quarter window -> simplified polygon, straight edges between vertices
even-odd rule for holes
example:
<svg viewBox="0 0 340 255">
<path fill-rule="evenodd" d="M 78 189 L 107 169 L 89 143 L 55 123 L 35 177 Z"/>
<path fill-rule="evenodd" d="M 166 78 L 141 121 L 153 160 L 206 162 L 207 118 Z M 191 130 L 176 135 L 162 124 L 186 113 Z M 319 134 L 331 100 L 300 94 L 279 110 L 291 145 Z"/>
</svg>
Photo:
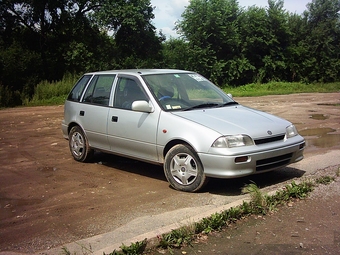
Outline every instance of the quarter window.
<svg viewBox="0 0 340 255">
<path fill-rule="evenodd" d="M 80 101 L 81 97 L 82 94 L 86 85 L 90 79 L 91 77 L 91 75 L 84 75 L 76 84 L 73 88 L 69 95 L 68 96 L 67 100 L 78 102 Z"/>
</svg>

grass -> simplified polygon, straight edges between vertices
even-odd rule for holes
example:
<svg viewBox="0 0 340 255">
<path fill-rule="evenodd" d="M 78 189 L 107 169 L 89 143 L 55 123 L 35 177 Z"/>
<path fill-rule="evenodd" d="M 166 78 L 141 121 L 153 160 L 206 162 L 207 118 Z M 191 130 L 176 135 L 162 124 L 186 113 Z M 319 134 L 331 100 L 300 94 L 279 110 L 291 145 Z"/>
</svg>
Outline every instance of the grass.
<svg viewBox="0 0 340 255">
<path fill-rule="evenodd" d="M 54 82 L 43 81 L 38 84 L 35 88 L 33 97 L 30 99 L 25 98 L 22 103 L 26 106 L 33 106 L 52 105 L 56 105 L 63 104 L 68 94 L 76 82 L 78 78 L 76 75 L 66 74 L 62 80 Z"/>
<path fill-rule="evenodd" d="M 273 95 L 283 95 L 297 93 L 323 93 L 340 92 L 340 82 L 334 83 L 315 83 L 311 84 L 299 83 L 277 82 L 271 82 L 266 84 L 250 84 L 238 87 L 226 87 L 222 89 L 227 93 L 231 93 L 234 97 L 243 97 L 247 96 L 252 97 L 256 96 Z"/>
</svg>

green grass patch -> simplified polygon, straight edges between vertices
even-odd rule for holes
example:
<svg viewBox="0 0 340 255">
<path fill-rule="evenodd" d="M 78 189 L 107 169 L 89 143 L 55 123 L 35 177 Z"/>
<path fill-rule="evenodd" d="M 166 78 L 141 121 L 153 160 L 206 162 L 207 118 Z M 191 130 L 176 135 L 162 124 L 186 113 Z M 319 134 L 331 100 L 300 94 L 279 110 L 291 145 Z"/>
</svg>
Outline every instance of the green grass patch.
<svg viewBox="0 0 340 255">
<path fill-rule="evenodd" d="M 277 82 L 271 82 L 264 84 L 255 84 L 255 83 L 242 86 L 238 87 L 230 87 L 228 86 L 222 89 L 227 93 L 231 93 L 234 97 L 243 97 L 247 96 L 252 97 L 258 96 L 273 95 L 283 95 L 297 93 L 323 93 L 340 92 L 340 82 L 334 83 L 315 83 L 311 84 L 299 83 Z"/>
<path fill-rule="evenodd" d="M 33 97 L 30 99 L 24 99 L 22 103 L 26 106 L 33 106 L 52 105 L 56 105 L 63 104 L 67 96 L 79 77 L 74 75 L 66 74 L 61 81 L 52 82 L 44 81 L 40 82 L 35 88 Z"/>
</svg>

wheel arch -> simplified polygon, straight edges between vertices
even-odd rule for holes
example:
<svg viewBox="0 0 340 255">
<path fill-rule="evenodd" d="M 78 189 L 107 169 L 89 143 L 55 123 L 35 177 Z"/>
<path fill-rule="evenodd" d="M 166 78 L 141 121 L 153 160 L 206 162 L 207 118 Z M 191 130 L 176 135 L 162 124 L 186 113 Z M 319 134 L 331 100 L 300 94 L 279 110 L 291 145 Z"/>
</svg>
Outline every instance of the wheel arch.
<svg viewBox="0 0 340 255">
<path fill-rule="evenodd" d="M 79 126 L 82 130 L 84 133 L 85 134 L 86 134 L 84 129 L 79 124 L 75 122 L 70 122 L 72 123 L 69 123 L 67 130 L 67 132 L 68 136 L 71 130 L 74 126 Z"/>
<path fill-rule="evenodd" d="M 186 145 L 190 147 L 197 153 L 196 149 L 188 142 L 184 140 L 179 139 L 175 139 L 170 141 L 165 145 L 163 152 L 163 159 L 164 159 L 169 150 L 173 147 L 179 144 L 181 144 Z"/>
</svg>

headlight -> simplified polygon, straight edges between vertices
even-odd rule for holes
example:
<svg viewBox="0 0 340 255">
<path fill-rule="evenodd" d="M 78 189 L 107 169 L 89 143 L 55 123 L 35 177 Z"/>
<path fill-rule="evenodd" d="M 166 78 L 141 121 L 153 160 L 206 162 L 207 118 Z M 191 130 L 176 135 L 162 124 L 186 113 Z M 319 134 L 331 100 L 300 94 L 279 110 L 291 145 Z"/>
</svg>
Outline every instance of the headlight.
<svg viewBox="0 0 340 255">
<path fill-rule="evenodd" d="M 298 132 L 295 126 L 293 125 L 291 125 L 287 127 L 286 130 L 286 137 L 287 139 L 295 136 L 298 135 Z"/>
<path fill-rule="evenodd" d="M 252 139 L 248 136 L 239 134 L 241 135 L 232 135 L 219 137 L 212 145 L 212 147 L 221 148 L 229 148 L 245 146 L 254 145 L 254 143 Z"/>
</svg>

